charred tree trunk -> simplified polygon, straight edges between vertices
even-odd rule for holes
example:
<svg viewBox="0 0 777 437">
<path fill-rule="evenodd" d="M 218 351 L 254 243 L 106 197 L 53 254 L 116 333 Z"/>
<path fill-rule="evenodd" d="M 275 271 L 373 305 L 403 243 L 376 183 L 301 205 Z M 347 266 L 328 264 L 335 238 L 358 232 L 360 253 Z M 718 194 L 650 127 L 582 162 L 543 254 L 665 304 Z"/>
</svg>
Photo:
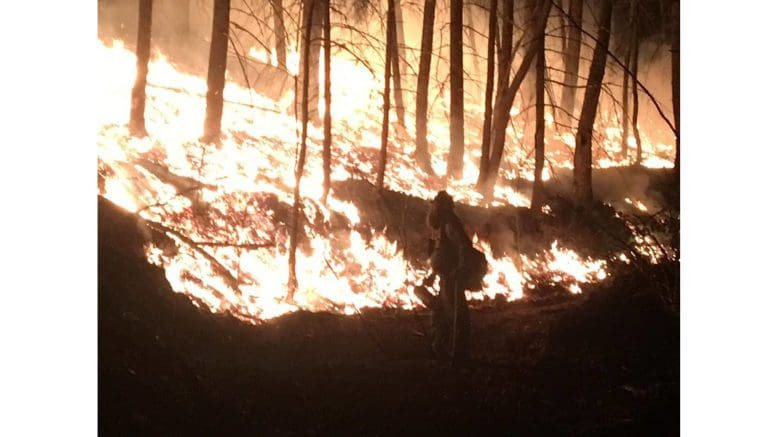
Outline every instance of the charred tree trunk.
<svg viewBox="0 0 777 437">
<path fill-rule="evenodd" d="M 497 96 L 502 94 L 506 89 L 509 83 L 510 77 L 510 68 L 512 60 L 514 19 L 514 0 L 504 0 L 502 11 L 502 27 L 501 44 L 498 56 L 498 75 L 496 92 Z"/>
<path fill-rule="evenodd" d="M 331 147 L 332 143 L 331 126 L 331 34 L 330 11 L 330 0 L 322 0 L 324 7 L 324 24 L 323 28 L 324 36 L 324 89 L 325 109 L 323 125 L 324 123 L 324 132 L 322 156 L 323 166 L 323 192 L 322 201 L 326 204 L 331 184 L 330 178 L 331 172 Z"/>
<path fill-rule="evenodd" d="M 631 123 L 636 141 L 636 152 L 635 165 L 641 165 L 642 157 L 642 148 L 641 137 L 638 124 L 639 104 L 639 97 L 637 80 L 638 76 L 639 60 L 639 43 L 636 32 L 635 30 L 634 35 L 631 63 L 631 70 L 633 74 L 632 79 L 632 97 L 633 103 L 632 108 L 633 110 Z"/>
<path fill-rule="evenodd" d="M 389 42 L 392 46 L 391 55 L 393 85 L 394 89 L 395 109 L 399 124 L 404 127 L 405 125 L 405 111 L 403 99 L 401 66 L 398 36 L 398 22 L 397 18 L 399 5 L 395 3 L 393 14 L 388 17 L 388 25 L 393 26 L 393 39 Z"/>
<path fill-rule="evenodd" d="M 451 0 L 450 25 L 450 79 L 451 83 L 450 94 L 450 149 L 448 158 L 447 175 L 457 178 L 461 176 L 463 166 L 464 144 L 464 113 L 463 88 L 463 0 Z"/>
<path fill-rule="evenodd" d="M 593 200 L 592 182 L 592 142 L 593 126 L 596 116 L 601 87 L 605 69 L 610 36 L 610 26 L 612 11 L 612 0 L 603 0 L 599 17 L 599 29 L 585 92 L 576 138 L 576 144 L 574 158 L 574 189 L 575 199 L 579 204 L 587 203 Z"/>
<path fill-rule="evenodd" d="M 203 142 L 220 142 L 223 105 L 223 92 L 225 81 L 226 64 L 228 43 L 230 0 L 214 0 L 213 20 L 207 81 L 208 88 L 206 96 L 206 113 L 204 127 Z"/>
<path fill-rule="evenodd" d="M 562 108 L 567 119 L 572 120 L 575 110 L 576 95 L 579 71 L 580 57 L 580 51 L 582 36 L 583 0 L 570 0 L 570 6 L 569 10 L 570 20 L 574 22 L 569 25 L 566 49 L 564 56 L 565 70 L 564 83 L 565 85 L 562 92 Z"/>
<path fill-rule="evenodd" d="M 287 301 L 292 302 L 298 285 L 296 273 L 296 251 L 298 243 L 300 204 L 300 185 L 306 158 L 306 148 L 308 121 L 308 105 L 302 105 L 301 112 L 302 131 L 301 134 L 301 143 L 295 171 L 295 183 L 290 236 L 289 255 L 289 272 Z M 306 37 L 303 41 L 302 66 L 302 102 L 307 102 L 310 77 L 310 43 L 312 21 L 314 13 L 313 7 L 308 9 L 305 19 L 305 30 L 304 34 Z M 316 0 L 311 0 L 312 6 L 315 6 Z"/>
<path fill-rule="evenodd" d="M 486 199 L 490 199 L 492 195 L 503 153 L 506 135 L 506 130 L 510 120 L 510 110 L 517 91 L 526 76 L 533 61 L 540 48 L 542 41 L 543 30 L 546 24 L 552 0 L 544 0 L 541 7 L 537 8 L 537 14 L 531 34 L 531 42 L 521 63 L 515 75 L 505 91 L 498 95 L 494 108 L 493 117 L 492 138 L 487 176 L 479 175 L 483 180 L 480 190 Z"/>
<path fill-rule="evenodd" d="M 300 102 L 306 102 L 308 116 L 311 121 L 317 123 L 319 120 L 318 108 L 319 92 L 319 63 L 322 41 L 323 21 L 322 2 L 317 0 L 304 0 L 303 7 L 303 17 L 311 16 L 311 24 L 308 28 L 307 24 L 302 30 L 302 41 L 309 41 L 309 61 L 307 69 L 309 80 L 308 98 Z"/>
<path fill-rule="evenodd" d="M 278 62 L 278 66 L 283 69 L 287 69 L 286 58 L 286 34 L 284 18 L 283 0 L 271 0 L 271 3 L 273 11 L 273 21 L 276 55 Z"/>
<path fill-rule="evenodd" d="M 383 189 L 387 159 L 388 136 L 389 130 L 390 92 L 391 73 L 392 63 L 392 46 L 391 42 L 394 37 L 394 26 L 390 25 L 392 16 L 394 16 L 394 0 L 388 0 L 387 23 L 386 53 L 385 58 L 384 81 L 383 106 L 383 115 L 381 137 L 381 147 L 379 157 L 379 164 L 376 185 L 379 190 Z"/>
<path fill-rule="evenodd" d="M 675 131 L 676 129 L 675 140 L 676 146 L 674 167 L 675 177 L 679 184 L 680 166 L 680 6 L 679 1 L 675 1 L 672 5 L 672 17 L 674 21 L 673 26 L 672 55 L 672 98 L 674 119 Z"/>
<path fill-rule="evenodd" d="M 541 43 L 537 54 L 535 76 L 535 138 L 535 156 L 534 179 L 532 193 L 531 210 L 537 217 L 541 211 L 541 207 L 544 201 L 544 188 L 542 176 L 544 166 L 545 134 L 544 111 L 545 63 L 545 37 L 543 28 L 543 33 L 539 36 Z"/>
<path fill-rule="evenodd" d="M 495 67 L 494 59 L 497 31 L 498 0 L 490 0 L 487 60 L 486 85 L 484 108 L 484 119 L 482 137 L 480 165 L 480 175 L 485 175 L 488 171 L 491 137 L 491 128 L 493 104 L 494 73 Z"/>
<path fill-rule="evenodd" d="M 432 170 L 427 138 L 428 87 L 429 83 L 434 26 L 436 4 L 436 0 L 425 0 L 424 8 L 421 49 L 416 96 L 416 139 L 415 137 L 416 148 L 415 153 L 417 162 L 426 172 L 431 173 Z"/>
<path fill-rule="evenodd" d="M 132 90 L 131 97 L 131 106 L 129 128 L 131 136 L 144 137 L 147 135 L 144 113 L 145 113 L 146 88 L 150 47 L 152 15 L 152 0 L 139 0 L 138 32 L 137 37 L 136 60 L 137 73 L 135 83 Z"/>
<path fill-rule="evenodd" d="M 622 115 L 621 124 L 622 130 L 621 149 L 620 154 L 622 159 L 628 158 L 628 138 L 630 134 L 629 113 L 629 102 L 630 90 L 629 85 L 630 81 L 629 68 L 632 51 L 632 45 L 629 41 L 629 45 L 624 63 L 624 69 L 622 83 L 622 100 L 621 98 Z"/>
<path fill-rule="evenodd" d="M 498 104 L 500 100 L 504 95 L 509 84 L 510 68 L 512 61 L 512 39 L 514 23 L 514 4 L 513 0 L 504 0 L 502 6 L 502 22 L 501 41 L 498 54 L 497 67 L 496 99 L 492 113 L 492 131 L 497 123 L 501 125 L 501 119 L 497 122 L 496 118 L 502 116 L 496 114 Z M 489 149 L 489 153 L 485 155 L 481 155 L 481 159 L 477 184 L 478 189 L 484 192 L 489 178 L 491 164 L 495 141 L 495 137 L 493 131 L 488 135 L 491 142 Z"/>
</svg>

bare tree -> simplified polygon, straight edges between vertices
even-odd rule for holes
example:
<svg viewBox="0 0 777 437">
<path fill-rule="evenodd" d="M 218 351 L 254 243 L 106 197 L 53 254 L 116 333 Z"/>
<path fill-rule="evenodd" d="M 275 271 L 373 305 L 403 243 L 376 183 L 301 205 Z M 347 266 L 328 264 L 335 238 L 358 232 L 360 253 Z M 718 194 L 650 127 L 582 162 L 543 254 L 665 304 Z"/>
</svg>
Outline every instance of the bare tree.
<svg viewBox="0 0 777 437">
<path fill-rule="evenodd" d="M 296 251 L 298 243 L 300 204 L 300 185 L 304 170 L 306 155 L 306 147 L 309 112 L 309 105 L 301 105 L 301 121 L 302 125 L 301 142 L 295 173 L 295 183 L 289 246 L 289 271 L 287 300 L 292 301 L 298 285 L 296 273 Z M 311 30 L 316 0 L 311 0 L 311 7 L 306 11 L 304 32 L 302 60 L 302 102 L 307 102 L 310 78 L 310 71 L 309 67 L 311 47 Z"/>
<path fill-rule="evenodd" d="M 310 40 L 310 57 L 308 66 L 309 86 L 307 100 L 302 100 L 306 103 L 309 119 L 314 122 L 318 123 L 320 119 L 318 112 L 319 86 L 319 62 L 322 44 L 323 28 L 323 2 L 315 0 L 303 0 L 303 16 L 306 17 L 312 13 L 311 20 L 311 25 L 308 29 L 307 23 L 302 30 L 302 41 Z"/>
<path fill-rule="evenodd" d="M 463 166 L 464 144 L 464 112 L 463 89 L 463 0 L 451 0 L 450 11 L 450 128 L 450 149 L 448 157 L 447 174 L 457 178 L 461 176 Z"/>
<path fill-rule="evenodd" d="M 570 20 L 575 22 L 570 25 L 566 42 L 566 50 L 564 54 L 565 71 L 564 80 L 565 85 L 562 92 L 562 107 L 567 115 L 574 114 L 580 61 L 580 52 L 582 36 L 583 0 L 570 0 L 569 13 Z M 571 117 L 564 117 L 570 119 Z"/>
<path fill-rule="evenodd" d="M 145 109 L 147 76 L 150 53 L 151 26 L 152 20 L 152 0 L 139 0 L 138 32 L 137 36 L 136 61 L 137 73 L 135 83 L 132 90 L 131 97 L 131 104 L 129 129 L 131 136 L 144 137 L 148 134 L 145 127 Z"/>
<path fill-rule="evenodd" d="M 503 0 L 502 7 L 502 21 L 501 42 L 499 46 L 497 65 L 496 101 L 494 104 L 494 111 L 497 103 L 506 91 L 509 84 L 510 76 L 510 69 L 512 61 L 514 14 L 514 4 L 513 0 Z M 492 143 L 489 147 L 489 153 L 481 155 L 481 159 L 477 184 L 478 189 L 485 192 L 485 187 L 490 173 L 489 168 L 493 153 L 493 133 L 490 132 L 488 136 Z M 494 122 L 492 110 L 492 123 Z M 494 38 L 498 38 L 497 34 Z"/>
<path fill-rule="evenodd" d="M 623 69 L 622 92 L 621 105 L 622 109 L 621 128 L 622 132 L 621 143 L 621 149 L 620 154 L 622 159 L 628 157 L 628 138 L 630 134 L 629 97 L 630 86 L 629 86 L 631 78 L 629 72 L 630 58 L 632 54 L 632 44 L 629 37 L 627 52 L 624 62 L 625 66 Z"/>
<path fill-rule="evenodd" d="M 415 141 L 416 145 L 415 156 L 418 163 L 424 170 L 430 173 L 432 170 L 427 138 L 428 94 L 431 60 L 434 26 L 436 4 L 436 0 L 425 0 L 421 44 L 421 51 L 419 63 L 419 69 L 416 96 L 416 136 Z"/>
<path fill-rule="evenodd" d="M 672 97 L 674 119 L 675 133 L 675 153 L 674 170 L 677 181 L 679 184 L 680 166 L 680 9 L 679 0 L 672 2 L 672 18 L 673 22 L 672 29 L 673 33 L 672 38 Z"/>
<path fill-rule="evenodd" d="M 639 56 L 639 49 L 640 45 L 635 25 L 633 35 L 631 61 L 630 69 L 632 72 L 632 98 L 633 102 L 632 107 L 632 119 L 631 123 L 636 141 L 636 152 L 635 165 L 641 165 L 642 157 L 642 145 L 638 122 L 639 108 L 639 98 L 637 80 L 638 80 Z"/>
<path fill-rule="evenodd" d="M 271 3 L 273 11 L 273 22 L 276 54 L 279 67 L 285 70 L 287 69 L 286 56 L 286 34 L 283 4 L 283 0 L 271 0 Z"/>
<path fill-rule="evenodd" d="M 492 136 L 488 169 L 485 176 L 481 174 L 479 178 L 484 182 L 478 187 L 486 199 L 491 198 L 501 162 L 506 136 L 506 130 L 510 120 L 510 112 L 516 93 L 527 74 L 535 56 L 539 51 L 542 40 L 543 30 L 546 24 L 552 0 L 543 0 L 536 9 L 535 14 L 534 26 L 530 31 L 531 41 L 522 61 L 512 80 L 502 94 L 498 92 L 493 114 Z"/>
<path fill-rule="evenodd" d="M 394 28 L 391 44 L 393 47 L 391 60 L 393 73 L 392 74 L 394 90 L 395 109 L 399 124 L 404 127 L 405 125 L 405 109 L 403 100 L 402 85 L 402 70 L 400 60 L 400 55 L 398 35 L 398 15 L 402 5 L 398 4 L 398 0 L 393 0 L 397 3 L 394 7 L 394 14 L 389 17 L 390 23 L 388 24 Z"/>
<path fill-rule="evenodd" d="M 493 104 L 494 75 L 495 65 L 494 61 L 496 41 L 498 30 L 497 26 L 498 8 L 498 0 L 490 0 L 489 19 L 488 47 L 487 52 L 487 62 L 486 83 L 484 107 L 484 117 L 482 137 L 480 167 L 480 175 L 486 175 L 489 159 L 491 136 L 491 128 Z"/>
<path fill-rule="evenodd" d="M 579 203 L 586 203 L 593 200 L 592 182 L 592 135 L 606 63 L 610 36 L 610 26 L 612 11 L 612 0 L 603 0 L 601 6 L 599 17 L 599 29 L 585 92 L 576 138 L 573 175 L 575 200 Z"/>
<path fill-rule="evenodd" d="M 507 88 L 510 80 L 510 68 L 513 57 L 513 39 L 514 17 L 514 0 L 504 0 L 502 11 L 502 27 L 501 44 L 498 61 L 498 78 L 496 91 L 498 95 L 502 94 Z"/>
<path fill-rule="evenodd" d="M 325 105 L 322 159 L 323 163 L 323 190 L 322 201 L 326 203 L 330 188 L 331 183 L 330 179 L 331 171 L 331 149 L 332 143 L 331 124 L 331 34 L 330 11 L 330 0 L 321 0 L 324 4 L 324 24 L 323 28 L 324 36 L 324 93 Z"/>
<path fill-rule="evenodd" d="M 206 114 L 204 124 L 203 142 L 220 142 L 223 105 L 223 92 L 225 81 L 226 64 L 228 43 L 230 0 L 214 0 L 213 20 L 207 81 L 208 88 L 206 96 Z"/>
<path fill-rule="evenodd" d="M 390 89 L 392 62 L 392 54 L 394 47 L 392 42 L 395 41 L 394 33 L 396 29 L 393 23 L 395 23 L 394 14 L 394 0 L 388 0 L 386 49 L 385 58 L 384 81 L 383 106 L 383 115 L 381 137 L 381 147 L 379 157 L 379 164 L 376 185 L 381 191 L 383 189 L 387 159 L 388 136 L 389 130 Z"/>
<path fill-rule="evenodd" d="M 534 179 L 532 192 L 531 209 L 533 214 L 538 215 L 541 211 L 541 207 L 544 201 L 544 187 L 542 178 L 545 156 L 544 157 L 545 143 L 544 103 L 545 83 L 545 35 L 544 28 L 538 37 L 540 40 L 540 46 L 536 55 L 535 86 L 535 156 Z"/>
</svg>

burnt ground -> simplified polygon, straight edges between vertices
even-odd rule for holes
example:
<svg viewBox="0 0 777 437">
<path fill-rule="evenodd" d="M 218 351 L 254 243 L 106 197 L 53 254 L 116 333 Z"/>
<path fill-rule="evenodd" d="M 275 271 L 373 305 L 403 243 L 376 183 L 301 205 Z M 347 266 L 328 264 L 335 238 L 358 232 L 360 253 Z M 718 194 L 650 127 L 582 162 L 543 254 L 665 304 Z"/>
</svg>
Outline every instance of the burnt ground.
<svg viewBox="0 0 777 437">
<path fill-rule="evenodd" d="M 185 296 L 173 292 L 160 269 L 147 263 L 142 254 L 144 236 L 134 218 L 100 197 L 99 202 L 98 310 L 99 330 L 99 430 L 102 435 L 161 435 L 242 434 L 260 435 L 333 434 L 387 435 L 396 434 L 605 434 L 670 435 L 679 434 L 679 316 L 664 303 L 658 285 L 635 273 L 622 275 L 581 295 L 489 305 L 473 310 L 472 361 L 460 369 L 432 359 L 425 338 L 427 313 L 377 309 L 352 317 L 298 312 L 255 326 L 197 309 Z M 661 266 L 678 275 L 677 265 Z"/>
</svg>

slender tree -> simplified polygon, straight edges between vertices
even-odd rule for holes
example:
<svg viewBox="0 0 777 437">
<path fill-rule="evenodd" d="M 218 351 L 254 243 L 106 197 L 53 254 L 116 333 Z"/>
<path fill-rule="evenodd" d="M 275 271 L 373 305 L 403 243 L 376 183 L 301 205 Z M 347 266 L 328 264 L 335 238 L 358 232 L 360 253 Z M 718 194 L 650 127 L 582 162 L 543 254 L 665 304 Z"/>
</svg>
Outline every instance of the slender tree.
<svg viewBox="0 0 777 437">
<path fill-rule="evenodd" d="M 464 7 L 464 15 L 467 21 L 467 31 L 465 32 L 467 36 L 470 52 L 477 53 L 476 29 L 475 18 L 474 13 L 472 8 L 468 8 Z M 473 62 L 472 64 L 474 75 L 479 76 L 480 74 L 480 68 L 478 62 Z M 477 82 L 475 86 L 479 86 L 479 82 Z"/>
<path fill-rule="evenodd" d="M 286 56 L 286 34 L 283 4 L 283 0 L 271 0 L 271 3 L 273 11 L 273 21 L 276 55 L 278 62 L 278 66 L 283 69 L 287 69 Z"/>
<path fill-rule="evenodd" d="M 402 85 L 402 79 L 400 55 L 398 35 L 398 15 L 401 8 L 397 0 L 393 0 L 397 2 L 394 6 L 394 14 L 390 16 L 388 25 L 393 26 L 391 46 L 393 46 L 391 52 L 392 72 L 394 91 L 395 109 L 399 124 L 404 127 L 405 125 L 405 108 L 403 100 Z"/>
<path fill-rule="evenodd" d="M 566 50 L 564 54 L 565 71 L 564 80 L 565 85 L 562 92 L 562 107 L 565 112 L 564 118 L 571 120 L 570 115 L 575 114 L 575 107 L 576 95 L 579 71 L 581 42 L 582 38 L 583 0 L 570 0 L 569 12 L 570 20 L 575 22 L 570 24 L 566 41 Z"/>
<path fill-rule="evenodd" d="M 672 38 L 672 61 L 672 97 L 675 131 L 675 153 L 674 170 L 677 181 L 679 184 L 680 166 L 680 7 L 679 0 L 672 3 L 672 16 L 673 22 L 672 29 L 673 33 Z"/>
<path fill-rule="evenodd" d="M 400 72 L 403 78 L 407 73 L 407 69 L 406 42 L 404 28 L 403 8 L 400 0 L 395 0 L 396 33 L 398 59 L 400 60 L 399 67 L 400 65 Z"/>
<path fill-rule="evenodd" d="M 493 111 L 495 111 L 499 101 L 504 95 L 509 85 L 510 77 L 510 69 L 512 61 L 514 17 L 514 0 L 503 0 L 502 7 L 502 22 L 501 41 L 499 48 L 497 63 L 496 101 L 491 115 L 492 123 L 495 123 Z M 478 189 L 485 193 L 488 178 L 490 173 L 490 166 L 494 148 L 494 139 L 493 132 L 489 132 L 489 139 L 492 143 L 489 147 L 489 153 L 481 155 L 477 185 Z M 494 38 L 498 38 L 497 34 Z"/>
<path fill-rule="evenodd" d="M 575 200 L 579 203 L 586 203 L 593 200 L 592 180 L 592 135 L 606 63 L 610 34 L 610 26 L 612 11 L 612 0 L 603 0 L 601 6 L 599 17 L 599 29 L 585 92 L 576 138 L 573 175 Z"/>
<path fill-rule="evenodd" d="M 323 2 L 315 0 L 303 0 L 303 16 L 306 17 L 311 13 L 311 25 L 308 30 L 307 24 L 302 30 L 302 41 L 310 40 L 310 49 L 308 69 L 309 83 L 307 105 L 308 116 L 311 121 L 318 123 L 320 119 L 318 112 L 319 88 L 319 61 L 321 52 L 323 32 Z"/>
<path fill-rule="evenodd" d="M 416 134 L 415 143 L 416 145 L 415 156 L 418 163 L 424 170 L 430 173 L 432 172 L 430 155 L 428 150 L 427 129 L 428 94 L 433 38 L 436 3 L 436 0 L 425 0 L 424 5 L 423 22 L 421 44 L 421 51 L 419 63 L 419 69 L 416 96 Z"/>
<path fill-rule="evenodd" d="M 484 117 L 482 137 L 480 167 L 480 175 L 486 175 L 489 158 L 491 136 L 491 128 L 493 104 L 494 73 L 495 65 L 494 59 L 497 33 L 498 0 L 490 0 L 489 19 L 488 47 L 487 52 L 487 62 L 486 83 L 484 109 Z"/>
<path fill-rule="evenodd" d="M 502 94 L 507 89 L 510 79 L 510 69 L 513 57 L 513 40 L 514 18 L 514 0 L 504 0 L 502 11 L 502 24 L 501 45 L 498 57 L 498 74 L 497 87 L 496 91 L 498 95 Z"/>
<path fill-rule="evenodd" d="M 131 135 L 139 137 L 145 137 L 147 133 L 145 126 L 145 112 L 146 88 L 150 47 L 152 15 L 152 0 L 139 0 L 139 12 L 136 57 L 136 65 L 137 71 L 135 83 L 132 90 L 129 129 Z"/>
<path fill-rule="evenodd" d="M 394 0 L 388 0 L 387 23 L 387 31 L 385 60 L 384 79 L 383 108 L 383 115 L 381 137 L 381 147 L 379 157 L 379 164 L 376 185 L 382 191 L 384 184 L 385 173 L 387 162 L 387 155 L 389 124 L 390 98 L 390 89 L 392 62 L 391 63 L 392 56 L 395 27 L 391 25 L 394 15 Z"/>
<path fill-rule="evenodd" d="M 630 126 L 629 121 L 630 117 L 629 112 L 629 102 L 630 90 L 629 86 L 630 80 L 629 70 L 630 60 L 632 53 L 632 44 L 629 40 L 626 56 L 624 63 L 622 85 L 622 94 L 621 105 L 622 109 L 621 126 L 622 131 L 621 144 L 621 149 L 620 154 L 622 159 L 628 157 L 628 138 L 630 134 Z"/>
<path fill-rule="evenodd" d="M 544 0 L 537 9 L 534 25 L 530 30 L 531 42 L 519 67 L 505 91 L 498 95 L 494 108 L 492 122 L 492 136 L 488 169 L 486 175 L 479 175 L 483 182 L 479 189 L 486 199 L 490 199 L 493 194 L 493 189 L 497 178 L 506 139 L 506 130 L 510 120 L 510 110 L 517 92 L 521 84 L 526 76 L 533 61 L 540 48 L 542 34 L 546 24 L 552 0 Z"/>
<path fill-rule="evenodd" d="M 540 40 L 538 52 L 536 56 L 535 87 L 535 155 L 534 178 L 531 205 L 531 211 L 537 216 L 541 211 L 541 207 L 544 201 L 544 187 L 542 178 L 545 156 L 544 157 L 545 145 L 544 101 L 545 81 L 545 35 L 544 30 L 538 37 Z"/>
<path fill-rule="evenodd" d="M 464 112 L 463 89 L 463 0 L 451 0 L 450 23 L 450 80 L 451 84 L 450 93 L 450 148 L 448 159 L 447 174 L 457 178 L 461 176 L 463 166 L 464 144 Z"/>
<path fill-rule="evenodd" d="M 331 124 L 331 34 L 330 11 L 330 0 L 322 0 L 324 7 L 324 24 L 323 28 L 324 34 L 324 97 L 325 101 L 323 151 L 322 150 L 323 172 L 323 194 L 322 201 L 326 203 L 330 188 L 331 183 L 330 179 L 331 171 L 331 149 L 332 143 Z"/>
<path fill-rule="evenodd" d="M 633 74 L 632 79 L 632 98 L 633 102 L 632 107 L 632 118 L 631 123 L 636 141 L 636 152 L 635 165 L 641 165 L 642 157 L 642 146 L 641 137 L 638 124 L 639 106 L 639 101 L 638 86 L 637 82 L 638 78 L 639 58 L 639 48 L 640 46 L 635 26 L 633 34 L 633 41 L 631 61 L 631 66 L 630 68 Z"/>
<path fill-rule="evenodd" d="M 306 155 L 306 147 L 309 112 L 309 105 L 301 105 L 301 121 L 302 125 L 301 138 L 301 143 L 295 171 L 295 184 L 290 235 L 288 279 L 288 289 L 287 300 L 291 302 L 298 285 L 296 273 L 296 251 L 298 243 L 300 204 L 300 185 L 304 170 Z M 310 78 L 310 71 L 309 67 L 311 47 L 311 30 L 316 0 L 311 0 L 312 6 L 306 11 L 302 59 L 302 102 L 307 102 Z"/>
<path fill-rule="evenodd" d="M 228 43 L 230 0 L 214 0 L 213 20 L 207 81 L 208 88 L 206 96 L 206 114 L 204 124 L 203 142 L 220 142 L 223 105 L 223 92 L 225 81 L 226 64 Z"/>
</svg>

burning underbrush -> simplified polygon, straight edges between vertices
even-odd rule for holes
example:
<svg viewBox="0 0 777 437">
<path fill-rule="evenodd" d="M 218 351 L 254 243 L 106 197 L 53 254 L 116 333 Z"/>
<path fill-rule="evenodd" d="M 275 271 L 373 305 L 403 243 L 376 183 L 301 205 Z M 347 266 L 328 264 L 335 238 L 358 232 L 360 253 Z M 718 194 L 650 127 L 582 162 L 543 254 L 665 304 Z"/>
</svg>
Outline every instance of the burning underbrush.
<svg viewBox="0 0 777 437">
<path fill-rule="evenodd" d="M 164 57 L 150 63 L 149 82 L 159 84 L 175 84 L 176 88 L 158 86 L 147 89 L 146 125 L 151 136 L 141 139 L 130 137 L 125 123 L 134 69 L 134 55 L 119 45 L 107 46 L 98 45 L 101 83 L 98 128 L 98 193 L 136 215 L 147 236 L 146 255 L 150 262 L 162 266 L 173 289 L 190 297 L 195 305 L 217 312 L 226 312 L 253 323 L 301 309 L 352 314 L 369 307 L 414 308 L 420 304 L 411 291 L 430 271 L 424 260 L 427 235 L 423 222 L 428 200 L 440 189 L 447 188 L 474 237 L 475 244 L 486 254 L 490 267 L 483 292 L 469 294 L 473 301 L 501 299 L 512 301 L 547 287 L 578 294 L 590 283 L 606 280 L 616 268 L 648 259 L 651 263 L 674 257 L 654 234 L 645 234 L 646 225 L 622 219 L 611 207 L 585 213 L 566 204 L 561 197 L 552 199 L 540 220 L 527 215 L 528 197 L 507 179 L 531 173 L 520 163 L 528 157 L 521 149 L 507 150 L 501 182 L 496 187 L 493 200 L 488 206 L 472 187 L 477 177 L 477 151 L 467 155 L 462 179 L 447 182 L 443 177 L 448 129 L 444 114 L 433 114 L 429 127 L 435 174 L 424 174 L 413 161 L 413 131 L 396 126 L 390 143 L 385 192 L 380 193 L 371 184 L 377 165 L 379 145 L 380 84 L 373 78 L 352 74 L 345 86 L 334 84 L 332 195 L 322 203 L 321 129 L 309 129 L 309 155 L 301 187 L 303 216 L 297 265 L 298 287 L 292 301 L 287 300 L 288 242 L 299 125 L 293 115 L 293 94 L 273 101 L 230 82 L 223 91 L 226 103 L 223 123 L 226 134 L 221 144 L 204 144 L 197 140 L 204 117 L 205 80 L 179 73 Z M 558 168 L 571 165 L 562 145 L 558 155 L 548 154 Z M 358 70 L 340 58 L 332 67 L 344 75 Z M 467 130 L 467 144 L 479 144 L 479 130 Z M 476 120 L 478 106 L 473 102 L 466 108 Z M 569 141 L 569 134 L 556 133 L 558 142 Z M 657 153 L 646 162 L 663 162 Z M 612 145 L 618 139 L 605 129 Z M 520 132 L 511 143 L 519 145 Z"/>
</svg>

